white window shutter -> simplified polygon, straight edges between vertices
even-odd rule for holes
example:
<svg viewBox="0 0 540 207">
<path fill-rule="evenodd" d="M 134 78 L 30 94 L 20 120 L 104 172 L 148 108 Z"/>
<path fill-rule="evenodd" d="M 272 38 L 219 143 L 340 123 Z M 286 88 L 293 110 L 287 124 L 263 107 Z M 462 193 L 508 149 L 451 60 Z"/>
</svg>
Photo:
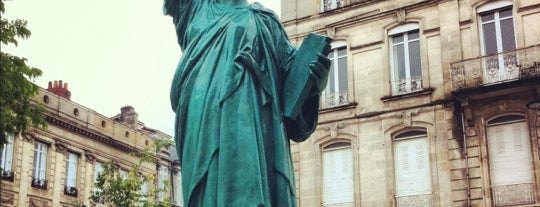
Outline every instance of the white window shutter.
<svg viewBox="0 0 540 207">
<path fill-rule="evenodd" d="M 323 205 L 353 203 L 354 201 L 354 193 L 352 159 L 352 151 L 350 147 L 323 151 Z"/>
<path fill-rule="evenodd" d="M 396 141 L 394 146 L 395 156 L 395 169 L 396 191 L 396 197 L 399 197 L 415 195 L 422 195 L 431 194 L 432 189 L 429 157 L 429 150 L 427 142 L 427 137 L 421 137 L 419 138 L 405 139 Z"/>
</svg>

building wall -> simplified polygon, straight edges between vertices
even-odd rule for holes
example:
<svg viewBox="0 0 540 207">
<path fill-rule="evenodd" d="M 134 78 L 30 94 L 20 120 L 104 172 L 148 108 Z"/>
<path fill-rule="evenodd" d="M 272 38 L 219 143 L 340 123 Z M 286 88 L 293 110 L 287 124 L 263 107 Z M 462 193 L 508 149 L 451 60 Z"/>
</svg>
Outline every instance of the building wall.
<svg viewBox="0 0 540 207">
<path fill-rule="evenodd" d="M 538 81 L 526 81 L 521 78 L 491 85 L 483 85 L 463 89 L 455 87 L 456 83 L 454 64 L 483 56 L 480 23 L 477 9 L 491 1 L 466 0 L 462 1 L 407 0 L 365 1 L 343 0 L 344 6 L 323 12 L 320 0 L 294 0 L 282 2 L 281 18 L 292 43 L 298 46 L 309 32 L 327 35 L 337 41 L 346 41 L 347 56 L 348 96 L 345 102 L 336 106 L 320 108 L 319 123 L 314 134 L 304 142 L 291 144 L 296 176 L 299 206 L 323 206 L 323 167 L 322 156 L 323 148 L 329 144 L 343 141 L 351 143 L 353 162 L 354 202 L 343 206 L 398 206 L 396 198 L 394 137 L 402 132 L 419 129 L 425 130 L 428 139 L 432 203 L 425 206 L 493 206 L 486 135 L 486 121 L 498 115 L 518 112 L 526 115 L 530 133 L 535 181 L 535 198 L 533 205 L 540 204 L 538 141 L 540 112 L 526 108 L 527 102 L 540 95 Z M 422 80 L 422 89 L 414 92 L 399 94 L 392 93 L 392 42 L 388 32 L 407 23 L 418 23 Z M 538 1 L 524 0 L 511 0 L 516 46 L 519 51 L 540 44 L 540 5 Z M 539 49 L 527 49 L 528 53 L 535 52 L 534 57 L 540 57 Z"/>
<path fill-rule="evenodd" d="M 89 197 L 94 189 L 95 169 L 97 162 L 113 161 L 121 168 L 126 170 L 139 162 L 130 153 L 142 150 L 158 137 L 171 139 L 170 136 L 158 131 L 149 129 L 143 125 L 137 128 L 132 128 L 67 99 L 56 95 L 44 89 L 40 89 L 35 101 L 43 104 L 46 108 L 48 127 L 44 129 L 30 129 L 27 133 L 15 135 L 14 142 L 12 170 L 14 174 L 13 181 L 1 179 L 1 193 L 0 206 L 16 206 L 20 207 L 35 206 L 72 206 L 76 200 L 89 204 Z M 47 184 L 45 190 L 31 186 L 34 164 L 34 145 L 37 141 L 48 145 L 46 176 Z M 66 165 L 68 151 L 79 155 L 77 170 L 77 182 L 76 186 L 78 193 L 74 196 L 64 194 L 67 164 Z M 168 152 L 164 152 L 159 155 L 157 163 L 144 163 L 141 168 L 141 173 L 154 175 L 157 179 L 156 165 L 164 165 L 173 170 L 173 160 Z"/>
</svg>

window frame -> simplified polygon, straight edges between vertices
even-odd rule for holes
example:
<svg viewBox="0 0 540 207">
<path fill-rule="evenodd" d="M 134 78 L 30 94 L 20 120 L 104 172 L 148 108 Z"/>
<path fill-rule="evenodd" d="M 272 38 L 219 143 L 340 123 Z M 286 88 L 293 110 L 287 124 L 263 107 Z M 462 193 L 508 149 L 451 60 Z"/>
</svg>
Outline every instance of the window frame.
<svg viewBox="0 0 540 207">
<path fill-rule="evenodd" d="M 48 156 L 49 144 L 39 141 L 35 140 L 37 141 L 34 141 L 34 160 L 32 172 L 32 187 L 40 188 L 43 189 L 47 189 L 47 174 Z"/>
<path fill-rule="evenodd" d="M 487 160 L 483 163 L 486 168 L 484 175 L 488 178 L 484 183 L 489 191 L 489 198 L 491 205 L 496 206 L 498 203 L 500 206 L 527 205 L 536 203 L 536 194 L 538 193 L 536 176 L 534 172 L 535 167 L 534 160 L 534 150 L 531 138 L 530 124 L 526 114 L 522 113 L 505 113 L 484 120 L 484 129 L 485 149 Z M 526 147 L 528 151 L 523 155 L 527 155 L 530 159 L 528 162 L 528 167 L 532 169 L 530 175 L 530 183 L 521 183 L 521 185 L 526 184 L 530 184 L 530 198 L 529 202 L 522 200 L 518 203 L 500 203 L 495 198 L 494 194 L 498 194 L 498 190 L 494 190 L 496 184 L 492 176 L 495 175 L 494 169 L 495 167 L 493 154 L 498 154 L 489 151 L 498 149 L 498 146 L 490 146 L 490 142 L 492 145 L 495 137 L 490 137 L 490 127 L 502 127 L 520 123 L 525 125 L 526 133 L 524 138 L 527 145 Z M 506 185 L 497 185 L 500 186 L 515 186 L 515 184 L 508 184 Z M 512 137 L 514 142 L 516 137 Z M 526 195 L 524 192 L 520 195 Z M 504 199 L 502 200 L 506 201 L 509 199 Z M 515 159 L 512 163 L 516 162 Z"/>
<path fill-rule="evenodd" d="M 346 105 L 349 101 L 348 102 L 349 87 L 348 60 L 349 56 L 348 51 L 347 42 L 342 40 L 338 40 L 331 43 L 331 49 L 329 55 L 333 55 L 329 59 L 331 63 L 329 70 L 328 79 L 327 85 L 321 94 L 321 108 L 328 108 Z M 345 67 L 340 69 L 339 65 L 339 60 L 345 58 Z M 344 75 L 345 80 L 340 80 L 340 75 Z M 343 55 L 339 55 L 339 52 L 344 50 L 345 51 Z M 332 84 L 334 91 L 329 91 Z M 340 85 L 344 85 L 344 88 L 340 87 Z"/>
<path fill-rule="evenodd" d="M 10 134 L 6 134 L 6 139 L 7 143 L 3 146 L 0 152 L 0 180 L 5 180 L 13 182 L 14 180 L 13 164 L 14 154 L 14 146 L 15 140 L 14 135 Z"/>
<path fill-rule="evenodd" d="M 412 93 L 422 91 L 424 86 L 424 70 L 422 64 L 422 47 L 421 42 L 422 36 L 420 28 L 418 23 L 407 23 L 395 27 L 388 30 L 388 34 L 390 59 L 390 75 L 391 95 L 399 95 Z M 418 58 L 420 68 L 418 69 L 420 73 L 419 77 L 412 77 L 412 73 L 413 69 L 411 65 L 411 55 L 413 55 L 410 49 L 410 44 L 416 42 L 418 45 Z M 404 80 L 397 77 L 400 72 L 400 66 L 397 62 L 398 54 L 395 54 L 395 48 L 400 45 L 403 45 L 403 64 L 403 68 L 405 75 Z M 418 33 L 418 38 L 409 38 L 409 35 L 416 32 Z M 400 36 L 404 39 L 400 42 L 396 43 L 394 39 Z"/>
<path fill-rule="evenodd" d="M 66 162 L 66 166 L 64 194 L 72 196 L 77 197 L 77 190 L 78 192 L 77 183 L 77 179 L 79 170 L 78 169 L 80 155 L 76 153 L 68 151 L 67 150 Z M 70 169 L 74 170 L 74 172 L 73 173 Z"/>
<path fill-rule="evenodd" d="M 341 150 L 348 150 L 350 154 L 350 161 L 351 159 L 350 166 L 350 183 L 351 187 L 350 192 L 350 201 L 344 201 L 348 203 L 355 204 L 355 200 L 354 169 L 354 156 L 352 144 L 350 141 L 340 140 L 335 142 L 329 143 L 325 145 L 321 148 L 321 181 L 322 179 L 321 186 L 321 206 L 336 204 L 338 203 L 326 203 L 325 188 L 326 188 L 325 183 L 325 161 L 324 162 L 325 152 Z M 331 175 L 331 177 L 335 177 L 335 175 Z"/>
<path fill-rule="evenodd" d="M 404 199 L 410 198 L 425 199 L 418 202 L 424 203 L 433 204 L 434 184 L 432 174 L 431 151 L 428 131 L 424 128 L 414 128 L 403 131 L 398 132 L 392 136 L 392 151 L 394 159 L 393 160 L 392 166 L 394 170 L 394 198 L 397 206 L 400 206 L 399 203 L 402 197 L 404 203 L 405 202 L 407 203 L 411 201 Z M 424 154 L 426 161 L 423 161 L 428 164 L 425 168 L 426 172 L 429 176 L 425 187 L 427 186 L 426 193 L 414 194 L 409 194 L 403 193 L 398 196 L 398 190 L 400 189 L 398 179 L 398 169 L 397 165 L 398 163 L 397 158 L 398 156 L 397 149 L 398 144 L 402 144 L 407 141 L 415 140 L 420 142 L 422 138 L 425 145 L 425 152 Z M 415 159 L 418 160 L 418 151 L 415 155 Z M 423 198 L 418 196 L 425 196 Z"/>
</svg>

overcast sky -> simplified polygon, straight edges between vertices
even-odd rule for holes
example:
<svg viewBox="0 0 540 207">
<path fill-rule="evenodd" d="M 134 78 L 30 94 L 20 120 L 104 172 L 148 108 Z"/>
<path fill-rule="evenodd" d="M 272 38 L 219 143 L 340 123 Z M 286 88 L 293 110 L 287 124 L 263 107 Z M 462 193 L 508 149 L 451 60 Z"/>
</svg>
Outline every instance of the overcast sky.
<svg viewBox="0 0 540 207">
<path fill-rule="evenodd" d="M 132 105 L 139 114 L 139 120 L 151 127 L 172 135 L 174 123 L 174 116 L 169 103 L 169 89 L 174 71 L 181 55 L 171 18 L 162 14 L 162 0 L 41 0 L 16 0 L 5 2 L 6 9 L 5 17 L 10 19 L 19 18 L 28 20 L 28 27 L 33 34 L 29 39 L 19 41 L 18 48 L 2 46 L 3 51 L 27 58 L 29 65 L 40 68 L 44 74 L 33 82 L 44 88 L 47 88 L 48 81 L 61 80 L 68 83 L 72 101 L 79 103 L 106 116 L 111 117 L 119 113 L 122 106 Z M 257 0 L 279 14 L 280 0 Z"/>
</svg>

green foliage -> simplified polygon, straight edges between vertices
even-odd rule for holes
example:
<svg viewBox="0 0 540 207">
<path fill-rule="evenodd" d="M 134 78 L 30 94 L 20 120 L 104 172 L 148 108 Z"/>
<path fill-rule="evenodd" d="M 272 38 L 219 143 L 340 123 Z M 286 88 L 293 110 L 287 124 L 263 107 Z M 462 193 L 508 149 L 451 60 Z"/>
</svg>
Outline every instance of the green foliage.
<svg viewBox="0 0 540 207">
<path fill-rule="evenodd" d="M 156 180 L 152 174 L 144 175 L 140 174 L 141 166 L 145 163 L 156 163 L 156 155 L 162 148 L 170 146 L 173 142 L 170 140 L 160 139 L 156 139 L 152 145 L 143 149 L 141 152 L 132 154 L 132 156 L 139 158 L 139 162 L 129 169 L 127 177 L 120 174 L 118 166 L 113 162 L 108 162 L 103 165 L 104 169 L 98 176 L 95 185 L 96 190 L 89 198 L 91 202 L 89 205 L 93 207 L 100 203 L 112 207 L 140 206 L 145 207 L 168 207 L 172 206 L 170 200 L 167 198 L 160 202 L 152 199 L 161 192 L 168 192 L 167 186 L 169 186 L 168 180 L 164 182 L 165 188 L 162 189 L 156 188 L 149 189 L 147 193 L 143 195 L 142 188 L 145 183 L 151 185 Z M 73 204 L 77 207 L 87 207 L 81 201 L 77 201 Z"/>
<path fill-rule="evenodd" d="M 35 78 L 41 76 L 42 72 L 40 69 L 32 67 L 26 65 L 26 59 L 21 57 L 14 56 L 8 53 L 0 52 L 0 146 L 2 146 L 7 142 L 6 138 L 6 134 L 14 134 L 24 132 L 30 127 L 44 127 L 47 125 L 44 114 L 45 108 L 41 105 L 37 103 L 32 103 L 32 99 L 39 91 L 39 87 L 30 81 Z M 25 20 L 18 19 L 10 21 L 4 18 L 0 19 L 0 42 L 5 45 L 18 45 L 17 38 L 26 39 L 32 34 L 26 27 L 27 23 Z M 4 2 L 0 0 L 0 15 L 5 12 Z"/>
</svg>

